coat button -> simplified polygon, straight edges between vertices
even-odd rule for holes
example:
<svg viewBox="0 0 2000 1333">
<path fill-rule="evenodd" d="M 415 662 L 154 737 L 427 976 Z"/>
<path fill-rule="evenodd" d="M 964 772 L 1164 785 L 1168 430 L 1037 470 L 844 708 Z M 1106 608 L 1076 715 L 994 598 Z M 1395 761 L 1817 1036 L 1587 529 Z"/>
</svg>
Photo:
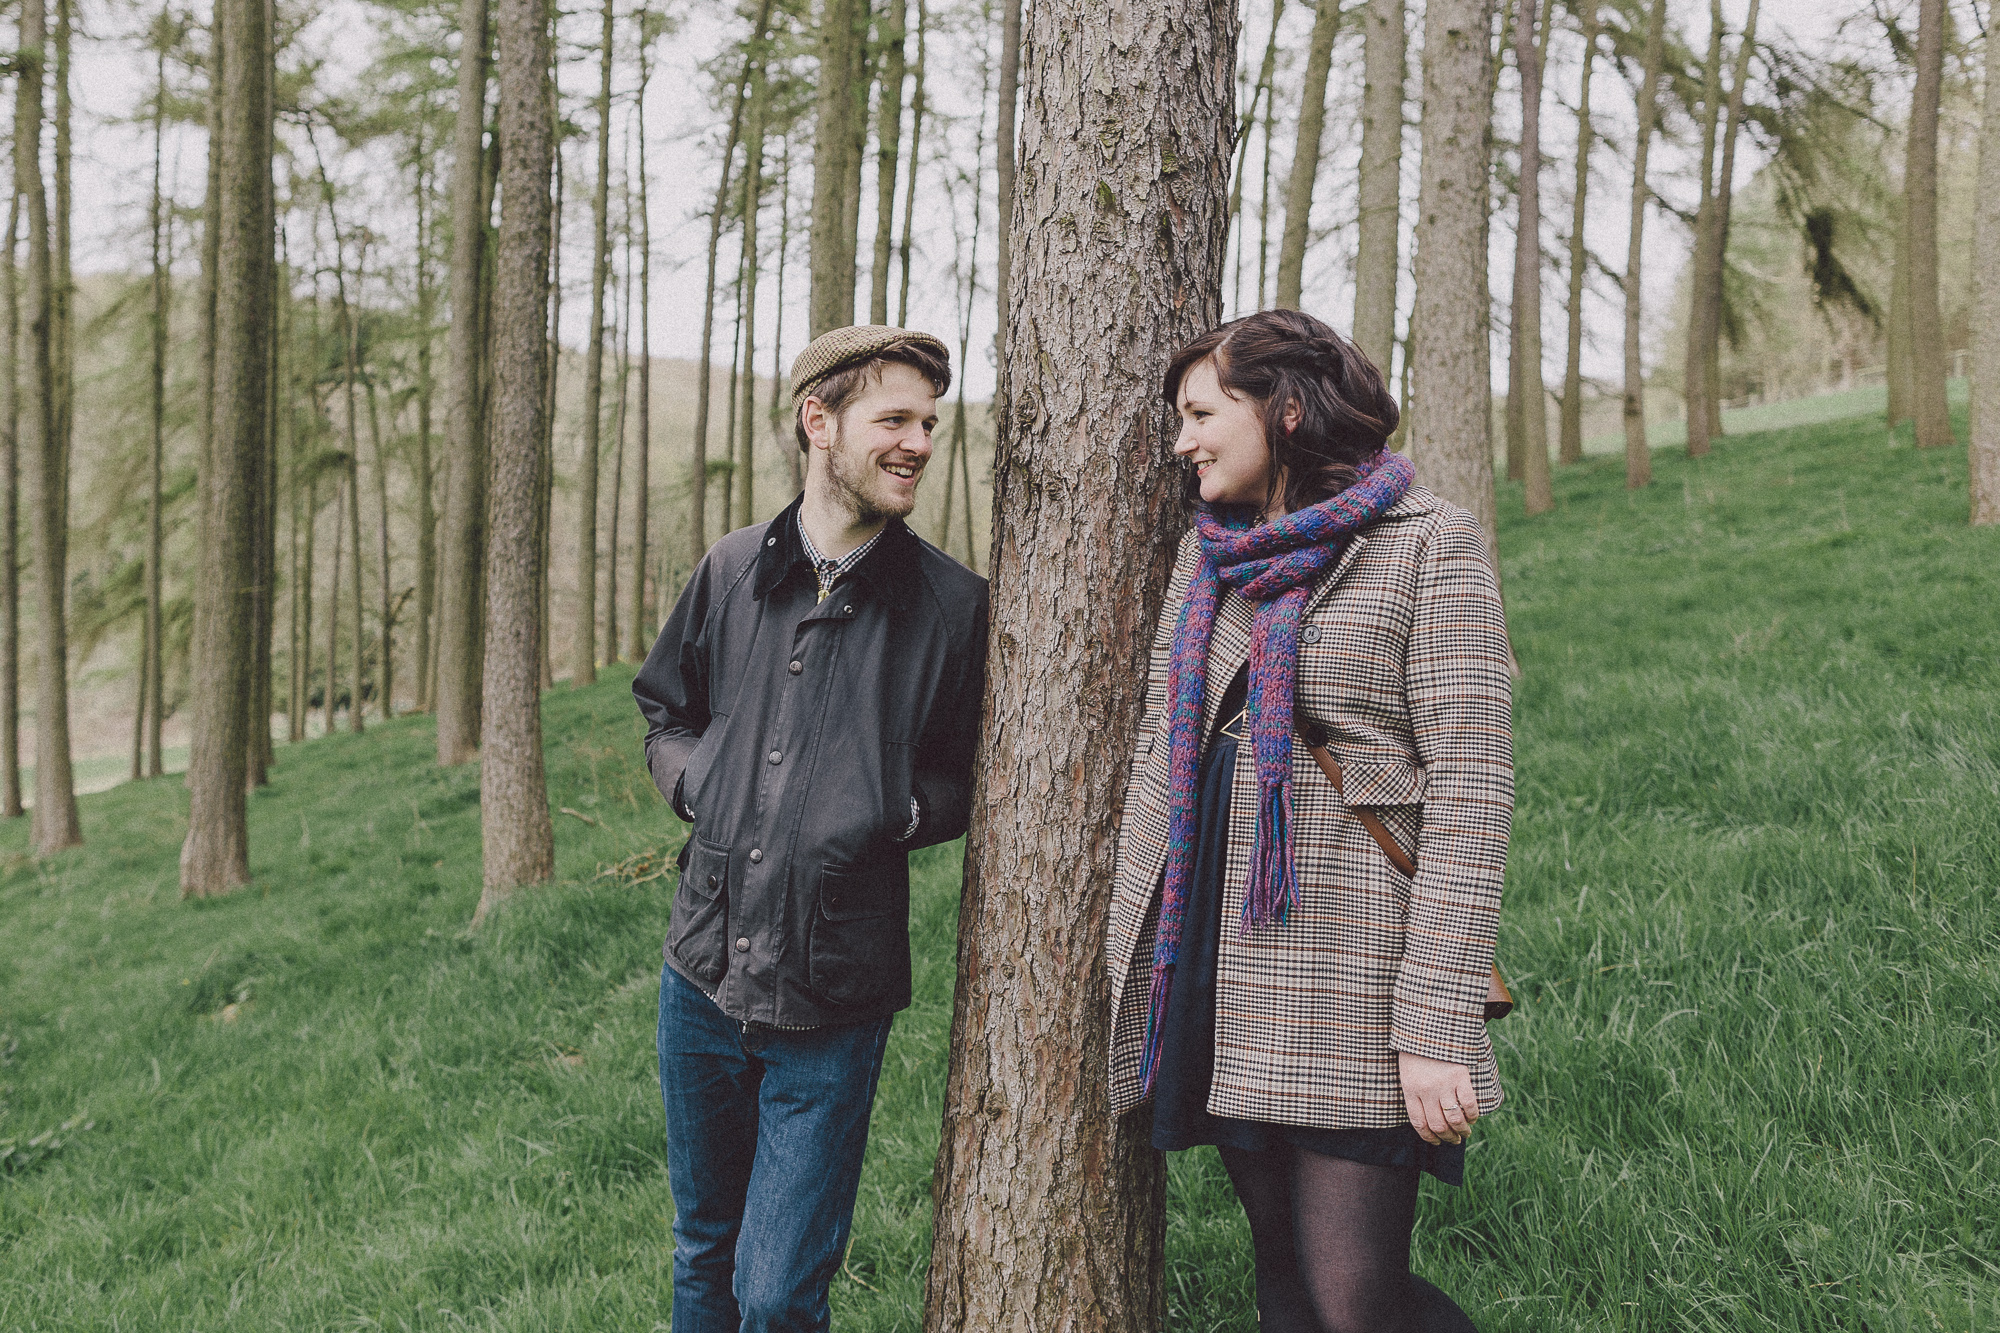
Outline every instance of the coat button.
<svg viewBox="0 0 2000 1333">
<path fill-rule="evenodd" d="M 770 763 L 774 765 L 780 764 L 782 760 L 782 754 L 779 750 L 774 750 L 769 753 L 768 759 Z"/>
<path fill-rule="evenodd" d="M 764 855 L 760 849 L 753 848 L 747 856 L 752 864 L 761 863 Z"/>
<path fill-rule="evenodd" d="M 716 890 L 719 886 L 719 876 L 715 874 L 710 874 L 707 878 L 707 887 L 712 891 Z"/>
<path fill-rule="evenodd" d="M 1317 626 L 1307 625 L 1301 632 L 1301 641 L 1308 644 L 1313 644 L 1319 642 L 1320 632 Z"/>
<path fill-rule="evenodd" d="M 850 605 L 848 605 L 843 607 L 843 614 L 851 617 L 854 613 L 854 608 Z"/>
<path fill-rule="evenodd" d="M 766 547 L 775 547 L 777 538 L 773 537 L 767 538 Z"/>
<path fill-rule="evenodd" d="M 802 673 L 803 669 L 803 665 L 801 661 L 795 660 L 789 663 L 788 668 L 789 672 L 794 675 L 798 675 Z"/>
<path fill-rule="evenodd" d="M 736 942 L 735 946 L 738 952 L 748 952 L 750 947 L 750 942 L 747 937 L 739 937 Z"/>
</svg>

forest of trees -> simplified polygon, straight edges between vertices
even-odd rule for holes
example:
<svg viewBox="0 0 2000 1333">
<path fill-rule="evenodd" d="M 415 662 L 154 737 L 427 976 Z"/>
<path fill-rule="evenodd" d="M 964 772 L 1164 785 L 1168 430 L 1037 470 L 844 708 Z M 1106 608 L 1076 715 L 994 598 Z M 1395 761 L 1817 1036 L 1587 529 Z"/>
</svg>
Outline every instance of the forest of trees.
<svg viewBox="0 0 2000 1333">
<path fill-rule="evenodd" d="M 1650 484 L 1650 427 L 1678 416 L 1690 455 L 1723 448 L 1726 403 L 1883 383 L 1891 445 L 1951 445 L 1948 379 L 1971 378 L 1970 521 L 2000 522 L 2000 68 L 1979 9 L 1926 0 L 1860 5 L 1810 43 L 1779 30 L 1751 0 L 1355 0 L 1133 0 L 1116 26 L 1086 0 L 610 0 L 563 9 L 540 0 L 242 0 L 97 7 L 19 0 L 15 22 L 4 412 L 0 410 L 0 761 L 7 817 L 31 811 L 38 855 L 79 842 L 74 754 L 128 753 L 134 779 L 166 772 L 169 729 L 187 740 L 184 895 L 223 894 L 250 881 L 248 793 L 291 744 L 413 710 L 435 714 L 438 763 L 481 762 L 486 872 L 476 920 L 552 870 L 539 693 L 641 655 L 680 582 L 717 536 L 775 513 L 801 482 L 782 384 L 802 338 L 852 322 L 921 323 L 951 335 L 961 368 L 917 526 L 995 581 L 990 736 L 968 861 L 962 967 L 930 1301 L 956 1327 L 1010 1324 L 1010 1290 L 1095 1292 L 1098 1327 L 1151 1327 L 1158 1288 L 1112 1277 L 1158 1263 L 1155 1160 L 1080 1098 L 1045 1105 L 1019 1072 L 1101 1049 L 1087 970 L 1055 963 L 1101 930 L 1111 816 L 1142 682 L 1143 635 L 1183 518 L 1165 447 L 1174 427 L 1152 387 L 1174 346 L 1222 317 L 1272 304 L 1315 308 L 1382 365 L 1406 407 L 1399 439 L 1428 485 L 1496 527 L 1496 486 L 1520 484 L 1529 515 L 1552 507 L 1551 471 L 1622 443 L 1629 486 Z M 88 274 L 74 270 L 79 70 L 115 55 L 146 82 L 94 118 L 148 144 L 150 171 L 89 185 L 141 219 Z M 1029 1123 L 1065 1145 L 1004 1227 L 981 1226 L 983 1173 L 1003 1171 Z M 670 90 L 696 122 L 675 143 L 707 173 L 657 180 L 659 71 L 700 34 L 696 86 Z M 699 274 L 699 299 L 661 309 L 657 275 Z M 1038 726 L 1056 696 L 1091 726 Z M 656 357 L 655 328 L 671 328 L 693 358 Z M 1055 828 L 1039 809 L 1101 812 Z"/>
</svg>

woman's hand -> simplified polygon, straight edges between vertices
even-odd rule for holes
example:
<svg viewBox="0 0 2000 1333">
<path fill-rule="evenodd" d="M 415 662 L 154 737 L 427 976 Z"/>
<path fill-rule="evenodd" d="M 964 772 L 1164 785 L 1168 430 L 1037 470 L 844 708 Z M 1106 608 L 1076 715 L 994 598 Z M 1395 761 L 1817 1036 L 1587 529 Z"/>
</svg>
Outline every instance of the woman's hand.
<svg viewBox="0 0 2000 1333">
<path fill-rule="evenodd" d="M 1480 1114 L 1469 1071 L 1465 1067 L 1399 1051 L 1399 1075 L 1411 1124 L 1426 1143 L 1464 1143 Z"/>
</svg>

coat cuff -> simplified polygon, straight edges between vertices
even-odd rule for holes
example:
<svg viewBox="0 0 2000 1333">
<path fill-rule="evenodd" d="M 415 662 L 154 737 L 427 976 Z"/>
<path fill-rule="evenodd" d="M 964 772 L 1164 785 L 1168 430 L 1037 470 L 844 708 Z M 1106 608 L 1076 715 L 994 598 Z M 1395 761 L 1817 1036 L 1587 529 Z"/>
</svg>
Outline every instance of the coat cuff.
<svg viewBox="0 0 2000 1333">
<path fill-rule="evenodd" d="M 646 747 L 647 767 L 656 787 L 669 802 L 676 815 L 686 822 L 693 823 L 693 814 L 687 807 L 684 799 L 683 780 L 688 761 L 699 739 L 668 734 L 655 737 Z"/>
</svg>

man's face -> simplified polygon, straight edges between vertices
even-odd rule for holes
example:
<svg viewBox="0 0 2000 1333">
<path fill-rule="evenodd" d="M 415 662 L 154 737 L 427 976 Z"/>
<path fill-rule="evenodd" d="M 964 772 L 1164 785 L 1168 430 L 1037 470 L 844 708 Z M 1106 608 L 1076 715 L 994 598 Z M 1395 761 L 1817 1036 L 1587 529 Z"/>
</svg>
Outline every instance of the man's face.
<svg viewBox="0 0 2000 1333">
<path fill-rule="evenodd" d="M 912 367 L 891 362 L 867 380 L 861 393 L 837 416 L 817 410 L 817 401 L 810 401 L 806 424 L 814 460 L 807 484 L 822 487 L 822 496 L 864 523 L 908 515 L 914 507 L 917 487 L 932 452 L 931 436 L 937 422 L 936 400 L 930 380 Z"/>
</svg>

